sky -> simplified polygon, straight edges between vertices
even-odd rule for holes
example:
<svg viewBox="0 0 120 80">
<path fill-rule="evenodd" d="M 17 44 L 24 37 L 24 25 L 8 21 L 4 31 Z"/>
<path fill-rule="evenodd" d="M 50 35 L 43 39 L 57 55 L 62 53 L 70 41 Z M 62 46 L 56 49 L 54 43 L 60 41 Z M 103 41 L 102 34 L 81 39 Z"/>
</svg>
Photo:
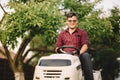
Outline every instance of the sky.
<svg viewBox="0 0 120 80">
<path fill-rule="evenodd" d="M 104 11 L 105 15 L 103 16 L 109 16 L 110 14 L 109 10 L 113 8 L 115 6 L 119 7 L 120 10 L 120 0 L 103 0 L 101 3 L 96 6 L 96 9 L 100 9 L 100 8 Z"/>
</svg>

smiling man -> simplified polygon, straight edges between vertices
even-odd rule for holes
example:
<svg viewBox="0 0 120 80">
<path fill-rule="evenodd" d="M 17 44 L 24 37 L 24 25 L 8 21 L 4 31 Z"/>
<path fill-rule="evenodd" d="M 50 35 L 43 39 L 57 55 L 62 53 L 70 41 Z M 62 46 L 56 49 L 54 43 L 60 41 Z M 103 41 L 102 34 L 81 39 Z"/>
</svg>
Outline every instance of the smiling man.
<svg viewBox="0 0 120 80">
<path fill-rule="evenodd" d="M 69 12 L 66 17 L 66 24 L 68 28 L 60 33 L 57 39 L 57 41 L 55 46 L 55 50 L 57 53 L 57 49 L 61 46 L 73 46 L 79 49 L 79 53 L 78 58 L 79 56 L 82 66 L 82 68 L 84 72 L 85 80 L 94 80 L 93 78 L 92 65 L 89 54 L 87 53 L 88 47 L 88 37 L 87 32 L 83 30 L 78 28 L 77 26 L 78 22 L 78 19 L 76 14 L 72 12 Z M 65 48 L 60 50 L 62 53 L 72 53 L 72 55 L 74 55 L 73 53 L 77 52 L 72 48 Z"/>
</svg>

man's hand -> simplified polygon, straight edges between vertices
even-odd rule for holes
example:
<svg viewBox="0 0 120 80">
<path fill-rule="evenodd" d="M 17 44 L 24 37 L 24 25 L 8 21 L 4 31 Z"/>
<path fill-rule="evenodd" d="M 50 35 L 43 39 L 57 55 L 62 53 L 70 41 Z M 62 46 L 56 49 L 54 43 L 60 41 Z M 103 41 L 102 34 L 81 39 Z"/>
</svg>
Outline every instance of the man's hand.
<svg viewBox="0 0 120 80">
<path fill-rule="evenodd" d="M 55 50 L 55 52 L 60 53 L 67 53 L 61 49 L 58 50 L 58 46 Z"/>
<path fill-rule="evenodd" d="M 63 53 L 67 53 L 61 49 L 59 50 Z"/>
<path fill-rule="evenodd" d="M 75 55 L 77 56 L 81 53 L 77 53 L 79 52 L 75 50 L 75 51 L 72 52 L 72 55 Z"/>
</svg>

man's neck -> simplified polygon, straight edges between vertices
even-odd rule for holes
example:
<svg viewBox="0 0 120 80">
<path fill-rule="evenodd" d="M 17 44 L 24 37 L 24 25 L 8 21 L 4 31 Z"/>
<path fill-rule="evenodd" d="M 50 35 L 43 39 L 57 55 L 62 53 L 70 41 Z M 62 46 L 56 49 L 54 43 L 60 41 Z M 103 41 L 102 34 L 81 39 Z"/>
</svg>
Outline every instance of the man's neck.
<svg viewBox="0 0 120 80">
<path fill-rule="evenodd" d="M 68 29 L 70 34 L 71 34 L 77 29 L 75 28 L 70 28 Z"/>
</svg>

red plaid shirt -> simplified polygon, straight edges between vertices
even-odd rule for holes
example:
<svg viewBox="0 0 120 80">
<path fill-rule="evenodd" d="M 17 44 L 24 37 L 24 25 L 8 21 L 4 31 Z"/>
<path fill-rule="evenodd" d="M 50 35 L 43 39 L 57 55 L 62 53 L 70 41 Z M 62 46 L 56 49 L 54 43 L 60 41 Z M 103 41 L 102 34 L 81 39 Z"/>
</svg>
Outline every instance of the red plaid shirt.
<svg viewBox="0 0 120 80">
<path fill-rule="evenodd" d="M 69 30 L 67 29 L 60 33 L 57 39 L 57 41 L 55 47 L 56 49 L 56 47 L 65 46 L 73 46 L 77 48 L 81 49 L 81 48 L 83 44 L 87 44 L 88 46 L 88 36 L 86 32 L 85 31 L 78 28 L 71 34 L 67 31 Z M 71 52 L 75 50 L 70 48 L 69 48 L 65 48 L 64 51 L 69 52 Z"/>
</svg>

